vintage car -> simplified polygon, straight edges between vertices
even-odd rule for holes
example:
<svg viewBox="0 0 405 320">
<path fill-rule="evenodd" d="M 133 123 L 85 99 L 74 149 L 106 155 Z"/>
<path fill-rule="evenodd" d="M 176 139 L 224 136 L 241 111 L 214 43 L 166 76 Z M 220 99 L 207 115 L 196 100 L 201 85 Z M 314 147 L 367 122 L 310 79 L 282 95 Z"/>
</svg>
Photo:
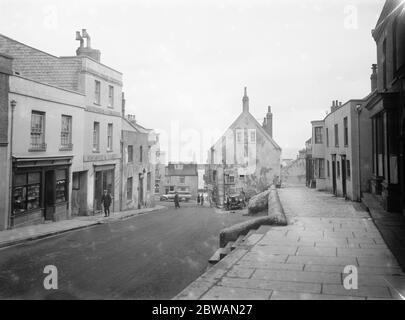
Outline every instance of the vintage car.
<svg viewBox="0 0 405 320">
<path fill-rule="evenodd" d="M 245 207 L 245 203 L 240 195 L 236 194 L 234 195 L 230 195 L 227 199 L 225 205 L 227 210 L 239 210 L 244 208 Z"/>
<path fill-rule="evenodd" d="M 191 199 L 191 195 L 189 192 L 185 192 L 179 191 L 178 193 L 180 202 L 187 202 Z M 176 192 L 172 191 L 168 193 L 163 195 L 160 197 L 160 201 L 174 201 L 175 193 Z"/>
</svg>

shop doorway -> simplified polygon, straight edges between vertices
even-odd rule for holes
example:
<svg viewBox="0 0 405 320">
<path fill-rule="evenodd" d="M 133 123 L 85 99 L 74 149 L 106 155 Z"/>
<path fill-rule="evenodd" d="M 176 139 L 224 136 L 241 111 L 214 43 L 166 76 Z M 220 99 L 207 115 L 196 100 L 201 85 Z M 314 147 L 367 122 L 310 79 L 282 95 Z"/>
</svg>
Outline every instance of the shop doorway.
<svg viewBox="0 0 405 320">
<path fill-rule="evenodd" d="M 102 206 L 101 199 L 105 189 L 110 195 L 112 199 L 112 204 L 111 211 L 114 211 L 114 169 L 109 169 L 105 170 L 98 170 L 95 172 L 95 176 L 94 199 L 94 213 L 98 213 L 102 211 Z"/>
</svg>

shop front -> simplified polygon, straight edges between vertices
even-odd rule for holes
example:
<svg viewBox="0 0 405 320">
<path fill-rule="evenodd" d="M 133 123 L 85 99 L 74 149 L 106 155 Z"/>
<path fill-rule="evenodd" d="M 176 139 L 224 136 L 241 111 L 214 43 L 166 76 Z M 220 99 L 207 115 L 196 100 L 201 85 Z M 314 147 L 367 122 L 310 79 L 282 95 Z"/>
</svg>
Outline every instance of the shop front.
<svg viewBox="0 0 405 320">
<path fill-rule="evenodd" d="M 11 227 L 18 227 L 42 223 L 46 220 L 53 221 L 65 220 L 69 218 L 69 172 L 72 160 L 72 157 L 55 157 L 33 158 L 13 158 L 13 179 L 12 190 Z"/>
</svg>

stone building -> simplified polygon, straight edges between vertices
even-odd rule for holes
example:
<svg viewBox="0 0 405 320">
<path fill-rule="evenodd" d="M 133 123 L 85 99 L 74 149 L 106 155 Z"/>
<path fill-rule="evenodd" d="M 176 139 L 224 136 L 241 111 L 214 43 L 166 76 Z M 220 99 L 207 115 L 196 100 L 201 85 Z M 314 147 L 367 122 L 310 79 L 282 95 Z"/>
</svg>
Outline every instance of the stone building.
<svg viewBox="0 0 405 320">
<path fill-rule="evenodd" d="M 154 188 L 156 161 L 155 155 L 156 151 L 152 152 L 152 148 L 157 144 L 156 136 L 152 131 L 141 126 L 136 122 L 133 114 L 122 118 L 122 148 L 123 152 L 122 156 L 121 201 L 121 210 L 137 209 L 154 206 L 155 202 L 154 193 Z"/>
<path fill-rule="evenodd" d="M 271 107 L 268 107 L 268 112 L 261 126 L 249 111 L 249 100 L 246 87 L 242 101 L 243 105 L 242 112 L 224 134 L 210 149 L 208 153 L 208 164 L 206 172 L 206 183 L 213 200 L 218 205 L 222 207 L 226 194 L 238 194 L 243 191 L 246 195 L 250 196 L 266 189 L 272 184 L 280 179 L 280 163 L 281 149 L 273 138 L 273 115 L 271 111 Z"/>
<path fill-rule="evenodd" d="M 9 101 L 15 101 L 15 111 L 8 116 L 13 118 L 8 127 L 19 128 L 13 131 L 12 140 L 12 187 L 11 206 L 6 214 L 10 221 L 7 227 L 37 223 L 45 220 L 58 220 L 77 215 L 95 214 L 101 210 L 101 196 L 104 190 L 108 190 L 113 198 L 112 210 L 119 210 L 121 112 L 122 86 L 122 73 L 100 63 L 100 51 L 90 48 L 90 35 L 84 30 L 76 35 L 80 43 L 75 56 L 65 57 L 57 57 L 26 45 L 0 34 L 0 54 L 9 56 L 13 59 L 12 72 L 9 81 Z M 88 44 L 84 48 L 85 38 Z"/>
<path fill-rule="evenodd" d="M 165 193 L 167 194 L 171 192 L 187 193 L 191 194 L 192 199 L 196 199 L 198 191 L 198 165 L 194 163 L 176 163 L 170 162 L 166 168 L 165 181 Z"/>
<path fill-rule="evenodd" d="M 350 100 L 344 104 L 337 101 L 333 101 L 330 111 L 323 121 L 312 121 L 312 155 L 315 185 L 316 189 L 329 191 L 337 196 L 343 197 L 357 201 L 361 201 L 361 193 L 369 190 L 369 183 L 371 176 L 371 138 L 370 134 L 371 130 L 371 125 L 367 110 L 362 110 L 364 104 L 368 101 L 368 97 L 364 99 Z"/>
<path fill-rule="evenodd" d="M 405 212 L 405 81 L 405 3 L 401 0 L 387 0 L 372 34 L 377 46 L 377 64 L 374 68 L 373 83 L 373 94 L 365 109 L 370 112 L 372 130 L 369 132 L 372 137 L 372 168 L 371 191 L 382 203 L 387 211 Z"/>
<path fill-rule="evenodd" d="M 11 134 L 10 129 L 10 120 L 11 110 L 14 106 L 15 102 L 11 102 L 9 99 L 9 79 L 12 74 L 12 57 L 0 53 L 0 231 L 6 229 L 10 223 L 9 219 L 10 217 L 9 213 L 10 195 L 10 174 L 11 170 L 10 155 L 11 149 L 10 138 Z"/>
</svg>

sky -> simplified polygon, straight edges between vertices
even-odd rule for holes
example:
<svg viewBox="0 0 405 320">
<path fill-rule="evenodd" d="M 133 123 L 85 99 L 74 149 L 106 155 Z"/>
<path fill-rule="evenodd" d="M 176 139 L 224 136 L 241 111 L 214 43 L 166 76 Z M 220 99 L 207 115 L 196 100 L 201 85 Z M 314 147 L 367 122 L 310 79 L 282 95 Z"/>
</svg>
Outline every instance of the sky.
<svg viewBox="0 0 405 320">
<path fill-rule="evenodd" d="M 127 113 L 135 115 L 138 123 L 161 133 L 161 148 L 169 153 L 166 160 L 206 162 L 208 147 L 219 138 L 242 111 L 243 88 L 247 86 L 251 114 L 261 122 L 267 111 L 267 106 L 271 106 L 273 114 L 273 137 L 283 150 L 282 158 L 294 158 L 311 134 L 311 121 L 324 118 L 334 100 L 344 101 L 365 97 L 370 91 L 371 64 L 376 63 L 376 46 L 371 34 L 384 4 L 384 0 L 152 0 L 59 0 L 0 0 L 0 33 L 24 43 L 57 56 L 74 55 L 79 44 L 75 39 L 75 32 L 85 28 L 91 36 L 92 47 L 101 50 L 101 62 L 123 73 Z"/>
</svg>

